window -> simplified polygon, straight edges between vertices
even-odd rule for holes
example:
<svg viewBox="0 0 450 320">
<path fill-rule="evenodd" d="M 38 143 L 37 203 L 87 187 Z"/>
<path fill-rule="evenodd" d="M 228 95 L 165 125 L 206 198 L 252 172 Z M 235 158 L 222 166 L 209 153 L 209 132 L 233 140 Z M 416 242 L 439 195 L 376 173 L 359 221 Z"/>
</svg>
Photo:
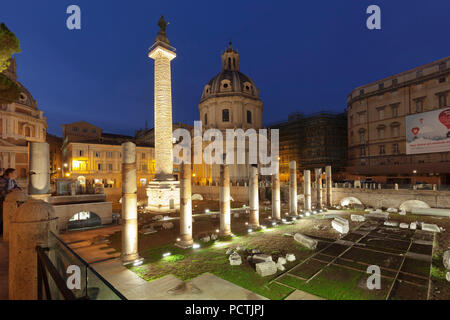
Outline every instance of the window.
<svg viewBox="0 0 450 320">
<path fill-rule="evenodd" d="M 72 127 L 72 131 L 77 132 L 78 131 L 78 127 Z"/>
<path fill-rule="evenodd" d="M 108 158 L 112 158 L 112 153 L 113 152 L 109 151 L 107 152 L 106 153 L 106 157 Z"/>
<path fill-rule="evenodd" d="M 95 153 L 95 157 L 98 158 L 100 158 L 100 152 L 96 151 Z"/>
<path fill-rule="evenodd" d="M 247 123 L 251 124 L 252 122 L 252 115 L 251 111 L 247 111 Z"/>
<path fill-rule="evenodd" d="M 109 163 L 108 166 L 108 171 L 113 171 L 113 164 Z"/>
<path fill-rule="evenodd" d="M 83 150 L 79 150 L 78 155 L 80 157 L 84 156 L 83 155 Z"/>
<path fill-rule="evenodd" d="M 439 101 L 439 107 L 443 107 L 447 106 L 447 95 L 445 92 L 444 94 L 440 94 L 438 97 Z"/>
<path fill-rule="evenodd" d="M 385 154 L 385 146 L 384 145 L 380 145 L 379 148 L 379 153 L 380 155 Z"/>
<path fill-rule="evenodd" d="M 207 113 L 205 113 L 204 118 L 204 124 L 207 125 L 208 123 L 208 117 Z"/>
<path fill-rule="evenodd" d="M 446 82 L 446 78 L 444 77 L 440 77 L 439 79 L 439 83 L 443 83 Z"/>
<path fill-rule="evenodd" d="M 418 113 L 423 112 L 423 99 L 420 99 L 416 100 L 416 112 Z"/>
<path fill-rule="evenodd" d="M 98 171 L 102 171 L 102 170 L 103 167 L 101 163 L 98 163 L 97 166 Z"/>
<path fill-rule="evenodd" d="M 222 122 L 229 122 L 229 109 L 223 109 L 222 112 Z"/>
<path fill-rule="evenodd" d="M 384 107 L 382 108 L 378 108 L 378 116 L 379 120 L 383 120 L 384 118 Z"/>
<path fill-rule="evenodd" d="M 122 154 L 123 153 L 119 152 L 119 158 L 122 158 Z"/>
<path fill-rule="evenodd" d="M 393 86 L 397 85 L 398 81 L 398 79 L 392 79 L 392 84 Z"/>
<path fill-rule="evenodd" d="M 392 137 L 398 137 L 399 135 L 399 126 L 397 125 L 395 125 L 391 127 L 392 131 Z"/>
<path fill-rule="evenodd" d="M 142 171 L 146 172 L 147 170 L 147 165 L 145 164 L 143 165 L 142 166 Z"/>
<path fill-rule="evenodd" d="M 385 127 L 383 126 L 384 127 L 379 127 L 377 128 L 378 132 L 378 138 L 380 139 L 384 139 L 385 137 Z"/>
<path fill-rule="evenodd" d="M 350 127 L 354 126 L 353 125 L 353 116 L 350 116 Z"/>
<path fill-rule="evenodd" d="M 394 154 L 398 154 L 399 152 L 399 145 L 396 143 L 392 145 L 392 153 Z"/>
<path fill-rule="evenodd" d="M 364 131 L 360 131 L 359 134 L 360 139 L 360 143 L 365 143 L 365 133 Z"/>
<path fill-rule="evenodd" d="M 392 117 L 397 117 L 398 115 L 398 105 L 395 105 L 391 106 Z"/>
<path fill-rule="evenodd" d="M 96 133 L 96 129 L 94 129 L 93 128 L 92 133 Z"/>
<path fill-rule="evenodd" d="M 365 156 L 366 154 L 365 147 L 363 146 L 361 147 L 360 148 L 360 156 Z"/>
<path fill-rule="evenodd" d="M 365 122 L 365 112 L 361 112 L 363 113 L 359 113 L 359 123 L 361 124 Z"/>
</svg>

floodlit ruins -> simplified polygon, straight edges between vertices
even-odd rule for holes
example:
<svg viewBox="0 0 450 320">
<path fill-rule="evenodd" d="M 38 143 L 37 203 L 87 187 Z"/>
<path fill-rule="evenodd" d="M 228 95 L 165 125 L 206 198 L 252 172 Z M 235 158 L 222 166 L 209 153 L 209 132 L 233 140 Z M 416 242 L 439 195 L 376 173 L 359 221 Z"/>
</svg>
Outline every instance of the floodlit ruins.
<svg viewBox="0 0 450 320">
<path fill-rule="evenodd" d="M 370 181 L 343 181 L 337 178 L 332 163 L 309 170 L 301 170 L 298 161 L 289 161 L 288 181 L 280 181 L 279 156 L 270 148 L 277 144 L 269 139 L 271 164 L 249 163 L 239 166 L 225 162 L 201 165 L 201 177 L 195 177 L 195 163 L 187 162 L 174 165 L 173 139 L 171 61 L 177 56 L 166 35 L 167 22 L 162 16 L 158 23 L 160 29 L 148 55 L 154 62 L 154 150 L 155 178 L 144 185 L 138 184 L 138 154 L 135 141 L 124 141 L 120 146 L 121 189 L 116 194 L 97 185 L 89 191 L 80 187 L 77 179 L 59 179 L 52 191 L 48 142 L 30 141 L 28 187 L 8 193 L 3 204 L 3 239 L 0 253 L 8 255 L 8 298 L 12 300 L 37 299 L 81 299 L 104 300 L 136 299 L 153 300 L 395 300 L 450 300 L 450 191 L 434 186 L 429 190 L 394 185 L 383 185 Z M 217 120 L 216 110 L 225 110 L 222 116 L 230 116 L 223 105 L 227 103 L 219 91 L 234 85 L 247 92 L 246 96 L 234 104 L 235 112 L 250 125 L 256 118 L 257 128 L 262 127 L 262 102 L 254 82 L 239 72 L 239 55 L 230 45 L 222 56 L 223 72 L 205 87 L 199 108 L 203 123 L 210 126 Z M 219 106 L 214 110 L 207 98 L 211 94 Z M 234 151 L 248 153 L 252 148 L 246 146 Z M 253 103 L 245 109 L 244 99 Z M 218 158 L 227 159 L 225 151 Z"/>
</svg>

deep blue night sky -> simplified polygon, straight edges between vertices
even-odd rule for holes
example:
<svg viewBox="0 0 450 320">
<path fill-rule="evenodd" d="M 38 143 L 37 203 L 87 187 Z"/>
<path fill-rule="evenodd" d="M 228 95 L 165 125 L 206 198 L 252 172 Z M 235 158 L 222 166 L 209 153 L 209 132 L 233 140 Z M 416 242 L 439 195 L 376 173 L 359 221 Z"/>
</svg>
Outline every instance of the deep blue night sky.
<svg viewBox="0 0 450 320">
<path fill-rule="evenodd" d="M 198 119 L 198 104 L 204 85 L 221 70 L 220 56 L 230 38 L 241 56 L 241 71 L 251 77 L 260 89 L 265 108 L 264 124 L 286 119 L 288 114 L 296 111 L 311 113 L 322 110 L 343 111 L 346 107 L 346 96 L 354 87 L 448 56 L 450 52 L 450 42 L 447 35 L 450 28 L 450 0 L 419 1 L 407 0 L 383 1 L 350 0 L 294 1 L 231 0 L 223 1 L 166 1 L 39 0 L 1 1 L 0 18 L 17 36 L 21 43 L 22 52 L 17 55 L 19 79 L 30 91 L 47 118 L 50 133 L 61 135 L 61 124 L 85 120 L 103 128 L 107 132 L 133 134 L 135 129 L 144 127 L 145 119 L 153 127 L 153 61 L 147 57 L 148 49 L 153 42 L 158 30 L 157 21 L 162 13 L 170 23 L 167 34 L 178 55 L 172 63 L 174 121 L 190 123 Z M 80 5 L 82 13 L 82 30 L 71 31 L 66 28 L 66 8 L 71 4 Z M 382 30 L 369 31 L 366 27 L 366 8 L 372 4 L 380 5 L 382 13 Z"/>
</svg>

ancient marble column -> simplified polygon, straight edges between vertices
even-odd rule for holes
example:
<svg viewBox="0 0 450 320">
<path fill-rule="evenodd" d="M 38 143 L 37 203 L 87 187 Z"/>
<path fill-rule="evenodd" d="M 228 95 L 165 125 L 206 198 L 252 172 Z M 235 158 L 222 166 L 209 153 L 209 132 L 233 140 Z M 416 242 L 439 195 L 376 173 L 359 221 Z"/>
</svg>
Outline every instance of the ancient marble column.
<svg viewBox="0 0 450 320">
<path fill-rule="evenodd" d="M 249 192 L 249 204 L 250 208 L 249 225 L 253 228 L 259 227 L 259 200 L 258 177 L 258 169 L 257 165 L 251 165 L 250 168 Z"/>
<path fill-rule="evenodd" d="M 137 199 L 137 187 L 136 164 L 136 145 L 131 142 L 126 142 L 122 144 L 122 247 L 121 258 L 123 263 L 131 263 L 139 258 L 138 251 L 138 234 Z"/>
<path fill-rule="evenodd" d="M 7 195 L 3 203 L 3 241 L 9 241 L 10 225 L 12 217 L 16 214 L 18 207 L 28 200 L 28 196 L 24 192 L 20 190 L 15 190 Z"/>
<path fill-rule="evenodd" d="M 58 219 L 56 216 L 52 205 L 42 200 L 34 199 L 30 199 L 18 208 L 15 214 L 11 218 L 11 228 L 9 236 L 9 300 L 37 300 L 37 290 L 38 286 L 37 277 L 37 255 L 36 246 L 49 247 L 49 231 L 57 234 Z"/>
<path fill-rule="evenodd" d="M 296 165 L 296 161 L 291 161 L 290 164 L 290 169 L 289 190 L 289 214 L 295 216 L 298 214 L 297 209 L 297 186 Z"/>
<path fill-rule="evenodd" d="M 276 162 L 276 169 L 275 173 L 272 174 L 272 218 L 276 220 L 280 220 L 281 218 L 281 210 L 280 189 L 280 183 L 279 168 L 279 164 L 280 163 Z"/>
<path fill-rule="evenodd" d="M 326 172 L 326 202 L 328 207 L 331 207 L 332 205 L 332 170 L 331 166 L 326 166 L 325 170 Z"/>
<path fill-rule="evenodd" d="M 180 241 L 177 242 L 176 245 L 182 248 L 187 248 L 192 247 L 193 243 L 192 232 L 192 210 L 191 187 L 191 164 L 182 163 L 181 168 L 180 195 Z"/>
<path fill-rule="evenodd" d="M 220 167 L 220 179 L 219 183 L 220 203 L 220 228 L 219 232 L 220 236 L 231 236 L 231 225 L 230 190 L 230 178 L 229 165 L 221 164 Z"/>
<path fill-rule="evenodd" d="M 155 152 L 155 179 L 162 180 L 173 179 L 173 168 L 172 113 L 171 78 L 171 62 L 176 56 L 175 52 L 167 43 L 158 41 L 158 37 L 155 43 L 149 54 L 150 58 L 154 59 L 155 63 L 154 68 L 154 77 L 155 81 L 154 86 L 154 116 L 155 126 L 154 130 Z"/>
<path fill-rule="evenodd" d="M 322 185 L 322 170 L 321 168 L 317 168 L 316 167 L 315 172 L 316 189 L 317 195 L 316 208 L 318 209 L 322 209 L 323 205 Z"/>
<path fill-rule="evenodd" d="M 311 174 L 310 170 L 304 170 L 304 210 L 307 211 L 311 211 Z"/>
<path fill-rule="evenodd" d="M 30 176 L 29 180 L 28 193 L 33 196 L 45 195 L 49 193 L 50 184 L 49 161 L 49 147 L 48 143 L 44 142 L 31 142 L 29 148 L 29 170 Z"/>
</svg>

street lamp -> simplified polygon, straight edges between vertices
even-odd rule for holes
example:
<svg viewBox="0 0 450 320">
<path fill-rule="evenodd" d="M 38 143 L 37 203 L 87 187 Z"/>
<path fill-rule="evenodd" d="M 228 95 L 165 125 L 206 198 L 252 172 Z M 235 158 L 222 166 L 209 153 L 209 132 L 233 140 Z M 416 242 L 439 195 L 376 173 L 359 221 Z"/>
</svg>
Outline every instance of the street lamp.
<svg viewBox="0 0 450 320">
<path fill-rule="evenodd" d="M 414 169 L 413 172 L 413 185 L 417 184 L 416 183 L 416 178 L 417 170 Z"/>
</svg>

